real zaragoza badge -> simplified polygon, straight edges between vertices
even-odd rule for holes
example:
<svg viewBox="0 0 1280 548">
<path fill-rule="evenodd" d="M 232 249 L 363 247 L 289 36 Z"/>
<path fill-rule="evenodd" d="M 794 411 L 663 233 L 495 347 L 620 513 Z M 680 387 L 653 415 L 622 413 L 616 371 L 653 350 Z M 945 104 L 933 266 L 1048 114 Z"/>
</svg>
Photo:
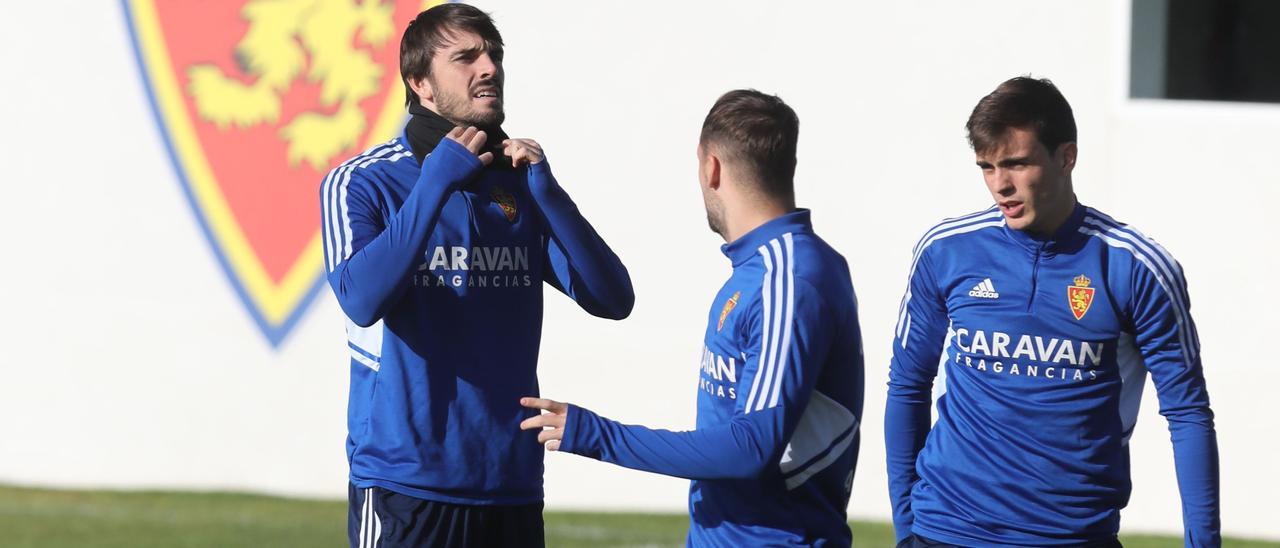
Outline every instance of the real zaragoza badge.
<svg viewBox="0 0 1280 548">
<path fill-rule="evenodd" d="M 502 188 L 497 187 L 493 187 L 490 194 L 493 201 L 497 203 L 510 223 L 514 222 L 518 212 L 514 196 Z"/>
<path fill-rule="evenodd" d="M 1068 303 L 1071 311 L 1076 319 L 1079 320 L 1085 315 L 1091 306 L 1096 288 L 1090 287 L 1091 280 L 1082 274 L 1073 279 L 1074 286 L 1068 287 Z"/>
<path fill-rule="evenodd" d="M 737 291 L 726 302 L 719 317 L 717 328 L 717 332 L 721 331 L 726 319 L 736 306 L 739 300 L 741 291 Z"/>
<path fill-rule="evenodd" d="M 138 61 L 158 125 L 182 188 L 219 262 L 248 311 L 273 346 L 281 342 L 324 282 L 319 213 L 319 188 L 326 173 L 340 162 L 399 133 L 406 117 L 398 65 L 399 35 L 417 13 L 435 3 L 418 0 L 235 0 L 211 2 L 180 0 L 123 0 L 123 4 Z"/>
</svg>

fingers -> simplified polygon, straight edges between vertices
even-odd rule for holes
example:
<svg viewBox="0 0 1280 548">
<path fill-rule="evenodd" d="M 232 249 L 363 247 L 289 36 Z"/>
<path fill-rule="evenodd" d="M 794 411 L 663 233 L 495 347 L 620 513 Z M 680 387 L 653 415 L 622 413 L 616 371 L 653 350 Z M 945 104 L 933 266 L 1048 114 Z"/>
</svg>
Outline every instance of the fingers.
<svg viewBox="0 0 1280 548">
<path fill-rule="evenodd" d="M 526 419 L 520 423 L 521 430 L 531 430 L 550 427 L 553 428 L 562 429 L 565 424 L 565 417 L 562 415 L 548 414 L 544 414 Z"/>
<path fill-rule="evenodd" d="M 531 148 L 541 153 L 543 149 L 539 143 L 533 139 L 519 138 L 514 138 L 510 139 L 505 139 L 502 143 L 505 149 L 508 146 L 517 144 Z"/>
<path fill-rule="evenodd" d="M 507 139 L 502 142 L 502 146 L 504 155 L 511 157 L 513 167 L 517 167 L 519 164 L 519 160 L 517 157 L 517 153 L 514 149 L 514 141 L 511 139 Z"/>
<path fill-rule="evenodd" d="M 464 135 L 466 138 L 469 134 L 469 140 L 465 143 L 468 149 L 474 154 L 479 154 L 479 152 L 483 147 L 487 139 L 487 135 L 485 132 L 474 127 L 469 127 Z"/>
<path fill-rule="evenodd" d="M 479 130 L 477 128 L 469 126 L 464 128 L 459 126 L 454 128 L 445 136 L 448 138 L 457 142 L 465 147 L 469 147 L 469 142 Z"/>
<path fill-rule="evenodd" d="M 473 126 L 469 126 L 465 128 L 456 127 L 447 134 L 446 137 L 457 142 L 467 148 L 471 153 L 479 156 L 482 149 L 487 139 L 487 134 L 483 131 Z M 490 154 L 490 162 L 492 159 L 492 154 Z M 487 165 L 489 161 L 483 162 Z"/>
<path fill-rule="evenodd" d="M 538 430 L 538 442 L 544 444 L 548 451 L 558 451 L 564 435 L 564 427 L 566 423 L 568 404 L 544 398 L 525 397 L 520 399 L 520 404 L 527 408 L 549 411 L 527 419 L 520 423 L 521 430 Z"/>
<path fill-rule="evenodd" d="M 528 408 L 550 411 L 552 413 L 563 415 L 567 410 L 567 404 L 560 402 L 544 398 L 525 397 L 520 400 L 521 405 Z"/>
<path fill-rule="evenodd" d="M 502 144 L 504 151 L 510 151 L 513 149 L 528 149 L 540 157 L 543 156 L 543 150 L 540 144 L 530 139 L 505 139 Z"/>
<path fill-rule="evenodd" d="M 525 164 L 536 164 L 540 162 L 544 159 L 544 154 L 540 145 L 535 141 L 528 139 L 507 139 L 502 142 L 504 154 L 511 157 L 513 167 L 517 167 Z"/>
<path fill-rule="evenodd" d="M 564 430 L 563 428 L 555 428 L 557 429 L 543 430 L 538 435 L 538 442 L 544 444 L 554 440 L 558 444 L 563 438 Z"/>
<path fill-rule="evenodd" d="M 537 439 L 540 444 L 547 445 L 548 450 L 556 450 L 551 447 L 551 443 L 558 449 L 560 442 L 563 438 L 564 434 L 564 421 L 563 417 L 552 415 L 544 415 L 525 420 L 520 425 L 522 430 L 528 430 L 539 429 Z"/>
<path fill-rule="evenodd" d="M 482 163 L 483 165 L 488 166 L 493 162 L 494 156 L 492 152 L 484 152 L 477 157 Z"/>
</svg>

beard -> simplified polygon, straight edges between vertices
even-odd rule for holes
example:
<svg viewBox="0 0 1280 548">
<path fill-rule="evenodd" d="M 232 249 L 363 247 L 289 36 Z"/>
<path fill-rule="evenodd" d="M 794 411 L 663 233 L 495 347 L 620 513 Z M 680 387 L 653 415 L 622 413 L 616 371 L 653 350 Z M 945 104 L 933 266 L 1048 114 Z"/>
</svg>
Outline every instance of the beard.
<svg viewBox="0 0 1280 548">
<path fill-rule="evenodd" d="M 473 104 L 469 93 L 464 94 L 454 93 L 443 88 L 428 77 L 435 91 L 435 103 L 440 115 L 460 127 L 473 126 L 484 129 L 494 129 L 499 127 L 506 118 L 500 101 L 494 109 L 477 109 Z M 491 80 L 477 85 L 492 84 Z"/>
<path fill-rule="evenodd" d="M 711 230 L 719 235 L 723 238 L 727 238 L 725 230 L 724 213 L 722 204 L 717 203 L 713 203 L 709 198 L 706 202 L 706 212 L 708 225 Z"/>
</svg>

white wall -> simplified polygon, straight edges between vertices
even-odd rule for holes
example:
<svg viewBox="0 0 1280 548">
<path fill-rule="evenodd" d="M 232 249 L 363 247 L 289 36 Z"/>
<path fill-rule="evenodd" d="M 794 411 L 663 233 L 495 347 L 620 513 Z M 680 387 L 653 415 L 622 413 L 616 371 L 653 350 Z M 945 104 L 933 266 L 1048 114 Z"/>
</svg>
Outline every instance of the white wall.
<svg viewBox="0 0 1280 548">
<path fill-rule="evenodd" d="M 813 207 L 816 229 L 850 260 L 860 298 L 868 371 L 862 454 L 850 511 L 856 517 L 884 519 L 888 514 L 881 428 L 890 334 L 913 242 L 939 218 L 984 208 L 989 201 L 964 140 L 963 124 L 975 101 L 1006 77 L 1028 72 L 1053 78 L 1072 102 L 1080 129 L 1079 197 L 1156 237 L 1180 259 L 1188 275 L 1219 432 L 1225 532 L 1280 539 L 1280 523 L 1272 517 L 1280 481 L 1268 463 L 1277 450 L 1271 364 L 1260 343 L 1277 330 L 1273 218 L 1265 216 L 1280 194 L 1273 162 L 1280 107 L 1128 101 L 1127 2 L 759 2 L 609 3 L 605 2 L 487 2 L 508 42 L 508 132 L 541 140 L 563 184 L 630 267 L 639 300 L 631 318 L 619 324 L 590 318 L 561 296 L 549 293 L 541 370 L 545 395 L 571 400 L 618 419 L 677 429 L 692 426 L 704 307 L 730 270 L 706 224 L 695 182 L 694 147 L 702 116 L 720 92 L 741 86 L 779 93 L 803 120 L 798 181 L 800 205 Z M 341 317 L 333 297 L 324 292 L 281 348 L 268 345 L 225 280 L 176 181 L 142 89 L 118 3 L 15 3 L 0 21 L 0 153 L 5 170 L 0 226 L 9 243 L 0 260 L 0 341 L 0 481 L 42 485 L 232 489 L 333 498 L 344 495 L 346 366 Z M 685 484 L 557 453 L 547 458 L 547 498 L 550 507 L 683 511 Z M 1180 514 L 1166 426 L 1149 389 L 1132 445 L 1134 496 L 1123 518 L 1125 530 L 1178 531 Z"/>
</svg>

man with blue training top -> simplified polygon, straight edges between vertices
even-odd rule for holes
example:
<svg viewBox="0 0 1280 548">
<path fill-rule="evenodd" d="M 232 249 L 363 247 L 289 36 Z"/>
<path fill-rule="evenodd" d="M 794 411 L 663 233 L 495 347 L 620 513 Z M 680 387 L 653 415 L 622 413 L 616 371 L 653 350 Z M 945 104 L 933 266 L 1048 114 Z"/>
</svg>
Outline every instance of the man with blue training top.
<svg viewBox="0 0 1280 548">
<path fill-rule="evenodd" d="M 346 316 L 351 373 L 347 450 L 350 467 L 348 534 L 351 547 L 514 547 L 543 545 L 542 499 L 543 451 L 533 436 L 520 434 L 518 424 L 531 413 L 519 405 L 519 397 L 538 392 L 536 371 L 542 316 L 544 282 L 572 297 L 585 311 L 597 316 L 621 320 L 629 314 L 634 298 L 628 272 L 557 183 L 537 142 L 508 138 L 502 133 L 504 90 L 501 37 L 488 14 L 465 4 L 444 4 L 420 13 L 405 31 L 401 44 L 401 70 L 411 117 L 403 134 L 346 162 L 331 172 L 320 188 L 327 278 Z"/>
<path fill-rule="evenodd" d="M 1117 547 L 1121 511 L 1131 492 L 1129 447 L 1146 374 L 1150 373 L 1171 432 L 1187 547 L 1220 547 L 1218 464 L 1216 435 L 1182 268 L 1164 248 L 1135 229 L 1077 201 L 1071 182 L 1077 156 L 1076 127 L 1070 106 L 1051 81 L 1020 77 L 1008 80 L 978 103 L 967 122 L 968 137 L 996 207 L 942 222 L 926 232 L 916 246 L 896 326 L 885 420 L 886 453 L 894 523 L 900 547 L 1040 546 Z M 931 389 L 941 361 L 945 366 L 945 393 L 937 400 L 938 418 L 931 428 Z"/>
<path fill-rule="evenodd" d="M 523 405 L 550 412 L 524 421 L 522 429 L 544 429 L 537 437 L 550 450 L 566 451 L 636 469 L 691 479 L 689 502 L 691 524 L 687 540 L 689 546 L 850 546 L 846 512 L 859 446 L 859 425 L 863 401 L 863 361 L 856 302 L 846 260 L 814 233 L 808 210 L 796 209 L 793 186 L 799 118 L 781 99 L 748 89 L 723 95 L 706 116 L 698 149 L 699 177 L 711 228 L 729 242 L 721 248 L 732 265 L 732 274 L 716 296 L 709 311 L 700 366 L 696 430 L 675 432 L 617 423 L 579 407 L 541 398 L 524 398 Z"/>
</svg>

